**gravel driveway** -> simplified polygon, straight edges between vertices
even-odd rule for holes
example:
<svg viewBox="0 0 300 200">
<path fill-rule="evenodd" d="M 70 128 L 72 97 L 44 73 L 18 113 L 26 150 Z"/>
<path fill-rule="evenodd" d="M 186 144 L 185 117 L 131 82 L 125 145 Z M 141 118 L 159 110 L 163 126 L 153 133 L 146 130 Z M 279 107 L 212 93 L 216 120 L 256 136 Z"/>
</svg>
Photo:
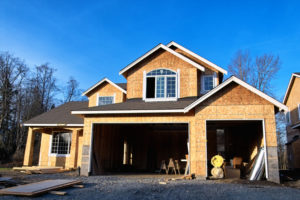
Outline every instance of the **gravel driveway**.
<svg viewBox="0 0 300 200">
<path fill-rule="evenodd" d="M 79 199 L 83 200 L 100 199 L 128 199 L 132 200 L 137 199 L 187 199 L 185 200 L 194 199 L 223 199 L 251 199 L 255 200 L 262 199 L 268 200 L 269 199 L 300 199 L 300 189 L 288 187 L 267 182 L 259 182 L 255 183 L 246 181 L 221 181 L 201 180 L 197 179 L 193 180 L 183 180 L 167 181 L 165 185 L 159 184 L 160 181 L 165 181 L 165 177 L 158 176 L 154 177 L 152 176 L 126 175 L 102 176 L 80 177 L 76 176 L 66 173 L 67 174 L 34 175 L 29 175 L 22 177 L 22 182 L 33 182 L 48 179 L 59 179 L 64 178 L 82 180 L 85 186 L 84 188 L 74 188 L 64 189 L 68 194 L 64 196 L 58 196 L 50 194 L 46 194 L 34 199 Z M 0 199 L 22 199 L 12 196 L 1 196 Z M 23 199 L 30 199 L 28 198 L 22 198 Z"/>
</svg>

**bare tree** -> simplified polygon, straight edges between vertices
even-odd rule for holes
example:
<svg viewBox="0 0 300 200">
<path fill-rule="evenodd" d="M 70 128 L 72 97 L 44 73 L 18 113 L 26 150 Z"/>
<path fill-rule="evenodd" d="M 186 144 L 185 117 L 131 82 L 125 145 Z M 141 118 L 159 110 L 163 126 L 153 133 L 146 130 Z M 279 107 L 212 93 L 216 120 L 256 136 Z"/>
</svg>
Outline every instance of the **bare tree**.
<svg viewBox="0 0 300 200">
<path fill-rule="evenodd" d="M 18 90 L 21 86 L 27 73 L 28 69 L 24 63 L 24 62 L 17 58 L 6 52 L 0 54 L 0 115 L 0 131 L 1 141 L 2 145 L 1 145 L 4 149 L 0 150 L 0 159 L 7 158 L 7 155 L 13 152 L 15 147 L 15 132 L 16 130 L 15 121 L 19 119 L 20 116 L 18 112 L 20 111 L 15 107 L 18 97 Z"/>
<path fill-rule="evenodd" d="M 252 60 L 248 51 L 244 51 L 240 50 L 238 51 L 237 51 L 234 57 L 228 67 L 229 73 L 236 76 L 242 80 L 249 82 L 251 74 L 250 76 L 250 74 L 252 66 Z"/>
<path fill-rule="evenodd" d="M 68 102 L 76 100 L 79 100 L 81 91 L 79 88 L 79 84 L 77 80 L 75 80 L 72 76 L 69 78 L 69 82 L 68 80 L 67 85 L 63 91 L 64 93 L 64 102 Z"/>
<path fill-rule="evenodd" d="M 279 56 L 275 56 L 271 54 L 263 54 L 262 56 L 258 56 L 254 59 L 252 59 L 248 51 L 243 51 L 239 50 L 234 57 L 228 67 L 228 70 L 230 74 L 234 75 L 255 87 L 256 88 L 267 94 L 274 96 L 273 91 L 274 88 L 272 82 L 275 78 L 280 68 L 280 60 Z"/>
</svg>

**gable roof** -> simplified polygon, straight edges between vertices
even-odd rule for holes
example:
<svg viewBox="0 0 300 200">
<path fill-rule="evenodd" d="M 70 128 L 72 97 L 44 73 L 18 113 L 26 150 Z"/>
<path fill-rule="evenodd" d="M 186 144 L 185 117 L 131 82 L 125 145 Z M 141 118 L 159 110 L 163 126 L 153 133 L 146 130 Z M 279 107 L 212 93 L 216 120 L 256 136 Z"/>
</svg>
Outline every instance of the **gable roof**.
<svg viewBox="0 0 300 200">
<path fill-rule="evenodd" d="M 41 114 L 23 123 L 24 126 L 77 126 L 82 127 L 83 125 L 83 118 L 71 114 L 71 111 L 75 109 L 80 109 L 87 108 L 88 106 L 88 102 L 86 101 L 73 101 L 61 105 L 55 108 L 54 108 L 47 112 Z"/>
<path fill-rule="evenodd" d="M 286 104 L 287 99 L 289 95 L 290 89 L 291 91 L 291 86 L 293 82 L 296 77 L 299 78 L 300 78 L 300 72 L 296 72 L 292 74 L 287 88 L 283 101 L 284 104 Z"/>
<path fill-rule="evenodd" d="M 231 77 L 207 93 L 199 98 L 194 97 L 188 98 L 181 98 L 176 101 L 156 102 L 145 102 L 141 99 L 137 100 L 139 101 L 128 100 L 125 102 L 121 103 L 102 106 L 93 107 L 85 109 L 77 110 L 72 111 L 72 114 L 117 114 L 140 113 L 186 113 L 216 93 L 221 90 L 226 86 L 233 82 L 234 82 L 242 86 L 261 97 L 266 100 L 270 102 L 281 110 L 287 111 L 288 110 L 287 106 L 283 105 L 282 103 L 260 91 L 252 86 L 232 75 Z"/>
<path fill-rule="evenodd" d="M 126 89 L 123 89 L 126 87 L 125 84 L 128 85 L 125 83 L 120 83 L 116 84 L 111 81 L 107 78 L 103 78 L 103 79 L 94 85 L 84 92 L 83 92 L 82 96 L 83 96 L 87 94 L 100 85 L 105 82 L 107 82 L 123 92 L 124 93 L 126 94 L 127 93 Z"/>
<path fill-rule="evenodd" d="M 221 90 L 226 86 L 231 83 L 234 82 L 242 86 L 256 94 L 266 100 L 270 102 L 279 108 L 279 110 L 283 110 L 286 111 L 288 110 L 287 106 L 284 105 L 280 102 L 264 93 L 245 82 L 238 78 L 234 76 L 231 76 L 231 77 L 201 97 L 196 101 L 192 103 L 192 104 L 185 108 L 186 112 L 187 112 L 217 92 Z"/>
<path fill-rule="evenodd" d="M 227 71 L 224 69 L 211 62 L 195 53 L 189 50 L 173 41 L 170 42 L 170 43 L 165 46 L 169 47 L 174 46 L 177 48 L 182 49 L 180 50 L 184 51 L 194 57 L 205 63 L 219 71 L 224 74 L 227 74 Z"/>
<path fill-rule="evenodd" d="M 162 44 L 158 44 L 158 45 L 146 53 L 130 64 L 128 65 L 119 72 L 119 75 L 121 75 L 130 69 L 137 64 L 142 61 L 153 53 L 159 50 L 160 49 L 162 49 L 174 55 L 192 65 L 202 71 L 205 71 L 205 68 L 201 65 L 184 56 L 180 54 L 168 47 Z"/>
</svg>

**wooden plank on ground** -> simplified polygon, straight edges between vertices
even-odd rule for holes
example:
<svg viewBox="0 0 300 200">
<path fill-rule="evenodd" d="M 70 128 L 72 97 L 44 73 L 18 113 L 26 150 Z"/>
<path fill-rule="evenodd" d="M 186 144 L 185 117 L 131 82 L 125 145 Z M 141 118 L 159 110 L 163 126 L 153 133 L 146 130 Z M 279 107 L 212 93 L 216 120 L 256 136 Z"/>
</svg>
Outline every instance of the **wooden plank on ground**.
<svg viewBox="0 0 300 200">
<path fill-rule="evenodd" d="M 9 195 L 28 196 L 34 196 L 42 194 L 50 191 L 59 189 L 69 187 L 73 185 L 80 184 L 83 182 L 75 180 L 60 179 L 56 179 L 54 180 L 47 180 L 29 184 L 21 185 L 19 186 L 2 189 L 0 190 L 0 194 Z"/>
<path fill-rule="evenodd" d="M 66 195 L 67 192 L 63 191 L 49 191 L 48 193 L 56 195 Z"/>
</svg>

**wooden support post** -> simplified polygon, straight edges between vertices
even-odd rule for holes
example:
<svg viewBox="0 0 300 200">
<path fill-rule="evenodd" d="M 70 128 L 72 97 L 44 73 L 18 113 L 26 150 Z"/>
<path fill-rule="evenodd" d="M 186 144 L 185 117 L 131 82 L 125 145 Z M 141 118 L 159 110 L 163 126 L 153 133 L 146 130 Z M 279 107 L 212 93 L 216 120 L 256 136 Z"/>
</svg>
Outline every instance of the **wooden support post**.
<svg viewBox="0 0 300 200">
<path fill-rule="evenodd" d="M 76 168 L 77 166 L 78 149 L 78 143 L 79 129 L 74 129 L 72 132 L 71 144 L 70 155 L 70 162 L 69 167 L 72 168 Z"/>
<path fill-rule="evenodd" d="M 26 146 L 24 155 L 24 159 L 23 164 L 25 166 L 32 166 L 33 156 L 34 145 L 34 141 L 35 137 L 33 129 L 30 127 L 29 126 L 28 131 Z"/>
</svg>

